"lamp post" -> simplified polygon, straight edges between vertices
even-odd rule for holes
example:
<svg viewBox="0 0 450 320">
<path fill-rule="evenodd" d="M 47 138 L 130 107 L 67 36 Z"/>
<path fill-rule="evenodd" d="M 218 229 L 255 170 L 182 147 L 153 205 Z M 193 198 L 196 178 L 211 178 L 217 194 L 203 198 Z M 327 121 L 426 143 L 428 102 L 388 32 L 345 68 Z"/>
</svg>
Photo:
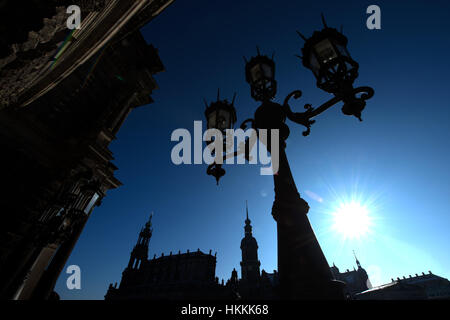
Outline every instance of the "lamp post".
<svg viewBox="0 0 450 320">
<path fill-rule="evenodd" d="M 325 257 L 315 236 L 307 216 L 309 205 L 299 194 L 291 172 L 285 151 L 285 141 L 289 135 L 289 128 L 285 122 L 286 118 L 295 123 L 305 126 L 304 136 L 309 135 L 311 125 L 316 121 L 312 119 L 340 101 L 344 103 L 342 108 L 343 114 L 356 116 L 361 122 L 361 113 L 365 106 L 365 101 L 373 96 L 374 90 L 369 87 L 353 88 L 353 83 L 358 75 L 358 65 L 351 57 L 347 49 L 347 38 L 335 29 L 327 27 L 323 18 L 324 29 L 317 31 L 308 39 L 299 33 L 305 41 L 302 60 L 304 66 L 312 71 L 317 80 L 317 86 L 325 91 L 334 94 L 333 98 L 316 108 L 306 103 L 304 112 L 293 112 L 288 103 L 293 96 L 296 100 L 303 94 L 298 89 L 287 96 L 282 105 L 272 101 L 276 94 L 275 65 L 273 59 L 259 53 L 246 62 L 245 70 L 246 80 L 250 85 L 252 99 L 261 102 L 252 119 L 247 119 L 242 123 L 241 128 L 246 128 L 248 123 L 255 129 L 279 130 L 279 170 L 274 175 L 274 184 L 275 198 L 272 209 L 272 215 L 277 224 L 278 258 L 278 269 L 280 280 L 280 297 L 287 299 L 344 299 L 343 288 L 344 283 L 334 280 Z M 230 120 L 235 113 L 233 104 L 220 103 L 209 106 L 217 114 L 229 114 L 225 118 Z M 221 164 L 213 163 L 207 168 L 207 173 L 214 176 L 218 182 L 225 172 Z M 233 127 L 233 121 L 225 122 L 226 126 L 217 125 L 217 117 L 210 116 L 207 108 L 208 128 L 221 129 Z M 270 153 L 272 145 L 267 141 L 267 148 Z M 240 152 L 234 152 L 233 156 L 237 156 Z M 230 157 L 225 152 L 224 157 Z"/>
</svg>

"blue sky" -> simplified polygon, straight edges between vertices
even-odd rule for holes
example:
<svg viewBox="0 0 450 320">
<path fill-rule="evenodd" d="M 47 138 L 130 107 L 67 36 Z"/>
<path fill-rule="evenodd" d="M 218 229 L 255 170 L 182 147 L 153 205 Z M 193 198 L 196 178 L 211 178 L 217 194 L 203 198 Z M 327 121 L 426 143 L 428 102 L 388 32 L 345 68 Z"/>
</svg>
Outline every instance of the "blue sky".
<svg viewBox="0 0 450 320">
<path fill-rule="evenodd" d="M 448 251 L 450 218 L 449 173 L 449 72 L 448 53 L 450 49 L 448 18 L 450 5 L 445 1 L 361 1 L 254 1 L 178 0 L 157 18 L 142 29 L 145 39 L 157 48 L 167 71 L 155 76 L 160 88 L 153 93 L 154 104 L 133 110 L 111 146 L 118 167 L 117 176 L 125 185 L 110 192 L 90 218 L 67 264 L 80 265 L 82 275 L 82 290 L 69 290 L 64 286 L 68 275 L 62 273 L 55 289 L 63 299 L 102 299 L 110 283 L 119 282 L 140 229 L 153 211 L 154 234 L 150 242 L 149 255 L 190 250 L 217 251 L 216 276 L 228 279 L 234 267 L 240 272 L 240 241 L 244 234 L 245 200 L 248 200 L 254 235 L 258 242 L 261 268 L 269 272 L 276 269 L 276 225 L 270 213 L 274 197 L 272 177 L 259 175 L 259 165 L 228 165 L 218 188 L 213 177 L 206 175 L 206 165 L 173 165 L 170 158 L 171 150 L 176 143 L 170 141 L 171 131 L 183 127 L 193 132 L 193 120 L 204 120 L 203 98 L 214 100 L 219 86 L 222 95 L 230 98 L 237 91 L 236 106 L 238 122 L 250 117 L 259 105 L 251 99 L 248 85 L 245 81 L 243 56 L 251 57 L 256 54 L 256 45 L 269 56 L 275 51 L 276 75 L 279 90 L 275 100 L 281 102 L 288 93 L 296 89 L 304 91 L 301 100 L 292 102 L 291 107 L 300 111 L 306 102 L 317 106 L 329 99 L 329 95 L 316 88 L 314 77 L 293 54 L 299 54 L 304 42 L 295 34 L 297 29 L 307 36 L 321 27 L 320 13 L 324 12 L 329 26 L 344 27 L 344 33 L 349 39 L 348 49 L 361 68 L 355 86 L 369 85 L 375 89 L 375 96 L 369 100 L 361 123 L 355 118 L 342 115 L 339 104 L 318 117 L 308 137 L 300 135 L 304 128 L 287 121 L 292 131 L 287 143 L 287 153 L 299 192 L 310 205 L 309 218 L 329 264 L 335 263 L 341 270 L 355 267 L 353 249 L 375 285 L 388 282 L 393 278 L 429 271 L 450 279 L 450 258 Z M 354 197 L 366 203 L 373 221 L 370 232 L 358 239 L 346 239 L 332 230 L 330 215 L 340 200 Z M 366 9 L 371 3 L 381 7 L 381 30 L 368 30 Z M 309 197 L 313 193 L 321 197 L 322 203 Z"/>
</svg>

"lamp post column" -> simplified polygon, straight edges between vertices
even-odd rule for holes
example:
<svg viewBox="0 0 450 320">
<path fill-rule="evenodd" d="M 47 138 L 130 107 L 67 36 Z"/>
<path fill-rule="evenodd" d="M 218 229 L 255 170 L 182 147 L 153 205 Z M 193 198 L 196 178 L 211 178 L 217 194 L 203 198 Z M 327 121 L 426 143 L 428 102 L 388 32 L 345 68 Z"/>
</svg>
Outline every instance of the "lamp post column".
<svg viewBox="0 0 450 320">
<path fill-rule="evenodd" d="M 308 203 L 299 196 L 289 165 L 285 151 L 285 142 L 281 141 L 279 155 L 279 172 L 274 176 L 275 194 L 275 199 L 272 209 L 272 214 L 277 224 L 278 260 L 278 268 L 280 283 L 280 289 L 281 298 L 288 299 L 344 299 L 343 288 L 344 283 L 334 280 L 327 262 L 306 215 L 309 209 Z"/>
</svg>

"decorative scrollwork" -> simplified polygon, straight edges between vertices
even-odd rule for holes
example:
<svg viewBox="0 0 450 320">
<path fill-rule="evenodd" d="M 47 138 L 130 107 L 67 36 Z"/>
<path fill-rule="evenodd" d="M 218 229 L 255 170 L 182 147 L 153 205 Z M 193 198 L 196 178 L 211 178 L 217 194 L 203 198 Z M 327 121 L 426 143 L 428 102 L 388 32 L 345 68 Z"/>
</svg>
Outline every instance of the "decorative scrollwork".
<svg viewBox="0 0 450 320">
<path fill-rule="evenodd" d="M 313 108 L 311 104 L 305 104 L 304 107 L 308 113 L 309 110 L 309 112 L 313 111 Z"/>
<path fill-rule="evenodd" d="M 353 96 L 354 94 L 356 98 L 356 94 L 361 93 L 362 93 L 360 97 L 356 99 L 358 99 L 367 100 L 374 96 L 374 89 L 370 87 L 366 86 L 362 86 L 364 87 L 359 87 L 354 89 L 353 92 Z"/>
<path fill-rule="evenodd" d="M 352 115 L 362 121 L 361 114 L 366 105 L 365 99 L 366 100 L 370 98 L 374 95 L 374 90 L 369 87 L 359 87 L 351 90 L 349 94 L 343 96 L 342 100 L 343 100 L 344 104 L 342 108 L 342 112 L 347 115 Z M 361 94 L 359 97 L 357 96 L 360 92 Z"/>
<path fill-rule="evenodd" d="M 283 106 L 289 106 L 288 103 L 291 98 L 294 97 L 294 99 L 299 99 L 301 96 L 302 95 L 302 91 L 298 90 L 296 90 L 287 95 L 283 103 Z"/>
<path fill-rule="evenodd" d="M 298 90 L 294 91 L 287 96 L 284 102 L 283 107 L 286 113 L 288 119 L 307 128 L 302 134 L 305 136 L 309 135 L 311 125 L 315 123 L 315 120 L 311 120 L 311 118 L 315 117 L 339 102 L 344 101 L 344 105 L 343 110 L 344 114 L 356 116 L 361 122 L 361 112 L 365 105 L 365 100 L 370 99 L 374 94 L 374 90 L 370 87 L 365 86 L 363 87 L 359 87 L 351 90 L 346 94 L 342 95 L 338 95 L 329 100 L 318 107 L 314 108 L 309 104 L 305 104 L 304 107 L 307 111 L 300 113 L 292 111 L 288 103 L 291 97 L 298 98 L 301 96 L 301 91 Z M 356 96 L 361 93 L 360 97 Z"/>
<path fill-rule="evenodd" d="M 304 125 L 307 129 L 302 133 L 304 137 L 305 136 L 309 135 L 310 131 L 310 125 L 314 124 L 315 120 L 309 120 L 312 116 L 313 109 L 311 104 L 305 104 L 304 107 L 306 111 L 302 113 L 293 113 L 288 103 L 290 98 L 294 97 L 296 99 L 300 98 L 303 93 L 299 90 L 295 90 L 288 95 L 284 100 L 283 107 L 286 113 L 287 118 L 292 121 L 299 124 Z"/>
<path fill-rule="evenodd" d="M 287 95 L 282 106 L 283 111 L 288 119 L 296 123 L 304 126 L 307 129 L 301 133 L 305 136 L 310 134 L 311 125 L 315 123 L 314 117 L 325 111 L 339 102 L 343 101 L 344 105 L 342 110 L 344 114 L 357 116 L 356 117 L 361 120 L 361 112 L 364 108 L 365 104 L 365 100 L 370 99 L 374 94 L 374 90 L 370 87 L 363 86 L 365 87 L 351 88 L 351 87 L 343 93 L 339 94 L 316 108 L 313 108 L 311 104 L 305 104 L 304 106 L 305 112 L 293 112 L 289 105 L 289 101 L 291 98 L 298 99 L 302 96 L 302 92 L 300 90 L 296 90 Z M 252 147 L 248 138 L 243 145 L 238 146 L 238 150 L 232 153 L 224 154 L 222 158 L 222 164 L 224 159 L 240 156 L 243 153 L 247 161 L 250 161 L 250 151 Z M 222 167 L 222 165 L 215 162 L 207 167 L 207 174 L 216 177 L 217 186 L 221 177 L 225 175 L 225 171 Z M 250 123 L 251 128 L 257 129 L 254 119 L 250 118 L 242 122 L 239 128 L 243 130 L 247 129 Z M 356 95 L 361 94 L 359 97 Z"/>
</svg>

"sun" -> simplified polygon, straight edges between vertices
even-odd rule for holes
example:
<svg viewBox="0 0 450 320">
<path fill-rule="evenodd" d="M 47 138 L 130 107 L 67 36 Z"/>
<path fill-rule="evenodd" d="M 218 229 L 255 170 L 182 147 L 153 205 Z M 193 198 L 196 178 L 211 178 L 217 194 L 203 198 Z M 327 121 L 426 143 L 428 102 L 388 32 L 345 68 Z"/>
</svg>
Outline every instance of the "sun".
<svg viewBox="0 0 450 320">
<path fill-rule="evenodd" d="M 345 203 L 341 203 L 337 209 L 332 213 L 333 217 L 333 223 L 332 228 L 337 232 L 343 236 L 344 238 L 357 239 L 365 235 L 370 231 L 370 227 L 372 223 L 370 215 L 368 208 L 360 203 L 355 201 Z"/>
</svg>

